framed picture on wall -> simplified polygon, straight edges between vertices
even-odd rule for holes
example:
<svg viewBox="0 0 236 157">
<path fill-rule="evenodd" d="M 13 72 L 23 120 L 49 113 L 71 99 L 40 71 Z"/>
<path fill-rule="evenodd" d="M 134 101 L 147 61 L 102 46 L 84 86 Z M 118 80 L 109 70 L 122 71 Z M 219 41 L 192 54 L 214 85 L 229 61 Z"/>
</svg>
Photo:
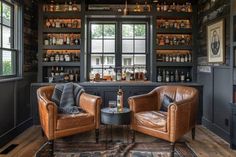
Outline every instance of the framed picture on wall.
<svg viewBox="0 0 236 157">
<path fill-rule="evenodd" d="M 225 61 L 225 27 L 225 23 L 224 19 L 220 19 L 222 20 L 209 24 L 207 27 L 207 46 L 208 62 L 211 63 L 222 63 L 222 65 Z"/>
</svg>

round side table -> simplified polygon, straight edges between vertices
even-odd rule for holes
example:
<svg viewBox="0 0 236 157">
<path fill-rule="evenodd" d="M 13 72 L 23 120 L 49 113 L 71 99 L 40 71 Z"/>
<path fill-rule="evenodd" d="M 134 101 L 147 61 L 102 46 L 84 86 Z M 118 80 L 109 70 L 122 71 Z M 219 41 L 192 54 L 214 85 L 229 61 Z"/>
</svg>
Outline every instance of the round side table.
<svg viewBox="0 0 236 157">
<path fill-rule="evenodd" d="M 111 141 L 113 140 L 112 133 L 112 125 L 126 125 L 128 127 L 129 124 L 130 126 L 130 112 L 131 112 L 129 108 L 123 108 L 123 111 L 119 112 L 118 112 L 116 108 L 104 108 L 102 109 L 101 110 L 101 122 L 106 125 L 106 129 L 107 131 L 107 126 L 110 125 L 111 127 L 110 133 L 111 135 Z M 107 132 L 106 134 L 106 144 L 107 142 Z M 128 142 L 128 133 L 127 135 L 127 144 Z"/>
</svg>

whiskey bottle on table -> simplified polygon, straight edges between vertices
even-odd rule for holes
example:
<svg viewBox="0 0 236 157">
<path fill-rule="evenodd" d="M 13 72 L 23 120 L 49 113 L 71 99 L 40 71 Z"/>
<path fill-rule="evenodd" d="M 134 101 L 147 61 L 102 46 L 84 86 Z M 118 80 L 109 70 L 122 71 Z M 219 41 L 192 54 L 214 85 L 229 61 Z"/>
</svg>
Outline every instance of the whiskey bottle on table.
<svg viewBox="0 0 236 157">
<path fill-rule="evenodd" d="M 119 87 L 117 94 L 117 112 L 122 112 L 123 110 L 123 92 L 121 88 Z"/>
</svg>

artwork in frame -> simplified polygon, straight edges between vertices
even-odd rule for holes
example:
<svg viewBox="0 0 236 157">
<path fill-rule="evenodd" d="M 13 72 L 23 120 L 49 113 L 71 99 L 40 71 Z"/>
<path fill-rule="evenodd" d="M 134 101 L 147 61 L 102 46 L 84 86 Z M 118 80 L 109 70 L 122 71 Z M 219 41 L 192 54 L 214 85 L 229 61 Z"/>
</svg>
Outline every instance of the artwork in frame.
<svg viewBox="0 0 236 157">
<path fill-rule="evenodd" d="M 223 64 L 225 61 L 225 27 L 225 23 L 224 19 L 221 19 L 221 20 L 214 23 L 208 25 L 207 28 L 207 46 L 208 62 L 211 63 L 219 63 Z"/>
</svg>

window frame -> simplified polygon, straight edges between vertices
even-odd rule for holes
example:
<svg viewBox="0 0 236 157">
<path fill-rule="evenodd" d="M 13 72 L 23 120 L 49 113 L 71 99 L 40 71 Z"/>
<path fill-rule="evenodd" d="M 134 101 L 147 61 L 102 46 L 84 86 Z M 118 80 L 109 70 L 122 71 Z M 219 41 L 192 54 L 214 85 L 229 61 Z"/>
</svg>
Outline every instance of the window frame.
<svg viewBox="0 0 236 157">
<path fill-rule="evenodd" d="M 1 32 L 1 37 L 0 35 L 1 40 L 0 51 L 0 82 L 4 81 L 17 80 L 22 78 L 23 64 L 23 18 L 23 14 L 22 5 L 19 3 L 6 0 L 0 0 L 0 2 L 10 6 L 12 10 L 11 11 L 12 15 L 11 16 L 11 25 L 13 26 L 10 26 L 3 24 L 3 20 L 2 11 L 1 14 L 1 24 L 0 22 L 1 31 L 4 31 L 2 30 L 3 26 L 5 26 L 11 30 L 12 34 L 12 47 L 8 48 L 4 48 L 3 45 L 3 33 Z M 11 55 L 15 55 L 14 57 L 12 56 L 12 66 L 13 74 L 7 75 L 3 75 L 2 72 L 3 68 L 2 64 L 3 62 L 2 58 L 3 54 L 3 51 L 8 51 L 12 53 Z"/>
<path fill-rule="evenodd" d="M 122 49 L 122 24 L 145 24 L 146 26 L 146 36 L 145 40 L 146 40 L 145 44 L 146 50 L 145 48 L 145 53 L 126 53 L 132 55 L 134 55 L 134 54 L 138 55 L 145 54 L 146 56 L 146 66 L 145 64 L 148 80 L 151 80 L 150 76 L 151 62 L 150 64 L 151 45 L 147 44 L 151 42 L 151 34 L 150 29 L 149 27 L 151 23 L 151 19 L 148 17 L 144 17 L 126 18 L 121 17 L 113 18 L 97 18 L 93 17 L 95 18 L 87 18 L 87 40 L 87 49 L 86 47 L 87 53 L 87 76 L 87 80 L 89 80 L 90 72 L 93 68 L 91 68 L 91 23 L 96 24 L 103 23 L 107 24 L 112 23 L 116 23 L 117 25 L 115 32 L 116 33 L 115 38 L 115 70 L 119 69 L 122 70 L 122 54 L 123 56 Z M 108 53 L 99 53 L 102 54 L 110 54 Z"/>
</svg>

